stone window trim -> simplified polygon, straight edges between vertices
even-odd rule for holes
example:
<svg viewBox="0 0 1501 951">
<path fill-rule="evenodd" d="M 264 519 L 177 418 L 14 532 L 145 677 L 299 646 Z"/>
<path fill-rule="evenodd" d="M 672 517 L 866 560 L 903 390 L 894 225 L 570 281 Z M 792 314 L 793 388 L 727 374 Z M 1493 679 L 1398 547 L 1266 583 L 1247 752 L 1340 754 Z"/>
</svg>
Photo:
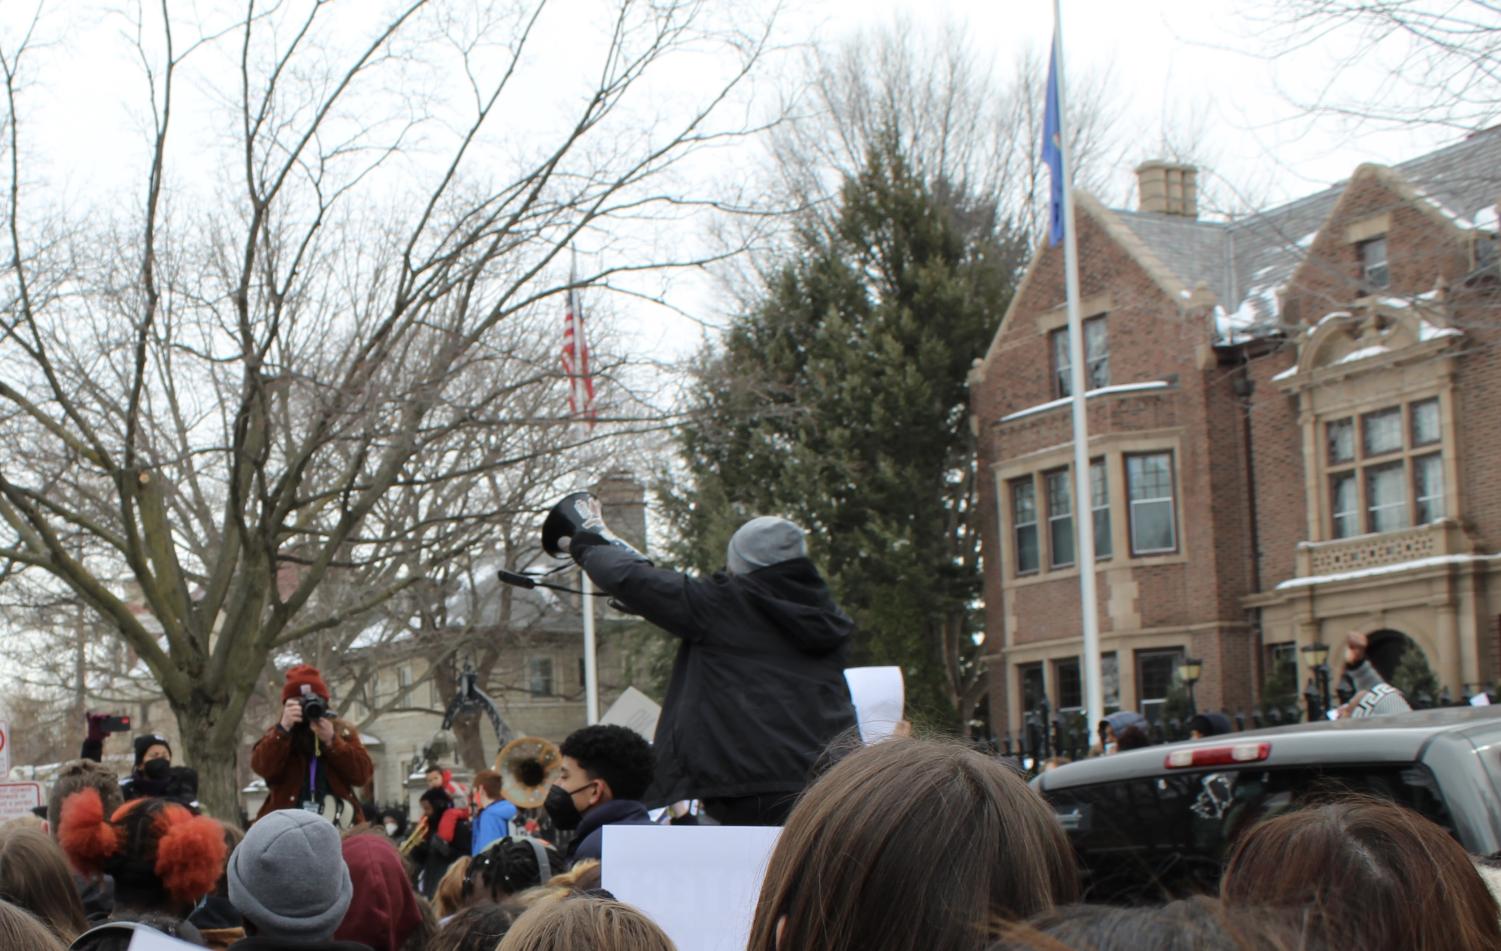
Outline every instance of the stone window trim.
<svg viewBox="0 0 1501 951">
<path fill-rule="evenodd" d="M 1217 623 L 1136 631 L 1102 631 L 1100 646 L 1102 660 L 1114 657 L 1116 696 L 1111 697 L 1107 686 L 1106 705 L 1121 709 L 1140 709 L 1139 676 L 1136 659 L 1139 652 L 1176 651 L 1191 655 L 1195 632 L 1220 630 Z M 1058 637 L 1006 648 L 993 662 L 999 668 L 1004 665 L 1007 694 L 1003 707 L 1008 712 L 1013 732 L 1017 731 L 1018 717 L 1025 712 L 1020 697 L 1020 669 L 1036 664 L 1041 666 L 1050 705 L 1057 694 L 1057 662 L 1075 659 L 1079 660 L 1082 692 L 1082 672 L 1081 637 L 1076 633 L 1071 637 Z"/>
<path fill-rule="evenodd" d="M 1456 480 L 1453 465 L 1452 418 L 1447 391 L 1436 388 L 1426 393 L 1412 394 L 1371 407 L 1338 411 L 1314 422 L 1324 449 L 1313 456 L 1322 490 L 1315 502 L 1320 542 L 1402 530 L 1429 523 L 1457 511 L 1451 492 Z M 1348 432 L 1349 456 L 1334 452 L 1334 446 L 1347 440 L 1331 434 Z M 1400 484 L 1400 502 L 1391 493 Z M 1434 482 L 1435 463 L 1439 482 Z"/>
<path fill-rule="evenodd" d="M 1176 454 L 1170 450 L 1125 453 L 1122 458 L 1127 504 L 1128 538 L 1132 557 L 1177 553 L 1179 545 L 1180 480 L 1178 476 Z M 1157 512 L 1164 503 L 1167 507 L 1167 527 L 1171 544 L 1138 548 L 1138 517 L 1144 527 L 1149 512 Z M 1156 465 L 1166 456 L 1166 486 L 1162 485 L 1147 468 L 1148 464 Z"/>
<path fill-rule="evenodd" d="M 1109 353 L 1109 329 L 1105 314 L 1095 314 L 1082 320 L 1086 366 L 1085 381 L 1086 392 L 1110 386 Z M 1050 378 L 1052 382 L 1051 398 L 1060 399 L 1072 394 L 1070 337 L 1066 325 L 1049 331 L 1047 336 L 1049 355 Z"/>
<path fill-rule="evenodd" d="M 1112 434 L 1091 439 L 1091 467 L 1103 462 L 1109 510 L 1102 512 L 1110 529 L 1110 552 L 1097 554 L 1096 562 L 1122 565 L 1183 563 L 1189 556 L 1181 530 L 1182 476 L 1181 430 L 1158 430 L 1149 432 Z M 1065 469 L 1072 473 L 1072 446 L 1065 444 L 1044 452 L 1018 457 L 992 469 L 995 485 L 1001 553 L 1001 583 L 1006 588 L 1077 577 L 1078 565 L 1051 567 L 1044 539 L 1045 473 Z M 1132 555 L 1129 546 L 1130 533 L 1125 456 L 1170 452 L 1172 461 L 1175 550 Z M 1015 485 L 1030 481 L 1037 510 L 1037 570 L 1018 571 L 1017 525 L 1014 518 L 1013 493 Z M 1117 538 L 1128 540 L 1121 552 L 1115 552 Z M 1092 516 L 1098 508 L 1090 503 Z"/>
</svg>

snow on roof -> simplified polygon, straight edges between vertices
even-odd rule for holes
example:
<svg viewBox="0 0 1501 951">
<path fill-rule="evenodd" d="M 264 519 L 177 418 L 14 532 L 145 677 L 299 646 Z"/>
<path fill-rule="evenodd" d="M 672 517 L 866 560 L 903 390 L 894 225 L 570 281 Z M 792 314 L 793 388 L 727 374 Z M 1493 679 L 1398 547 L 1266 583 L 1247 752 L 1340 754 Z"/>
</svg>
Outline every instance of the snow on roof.
<svg viewBox="0 0 1501 951">
<path fill-rule="evenodd" d="M 1151 381 L 1141 383 L 1112 385 L 1087 391 L 1085 399 L 1092 399 L 1098 396 L 1163 389 L 1174 385 L 1166 381 Z M 1037 414 L 1068 405 L 1072 402 L 1072 397 L 1064 397 L 1030 407 L 1001 417 L 1000 422 L 1007 422 Z"/>
<path fill-rule="evenodd" d="M 1355 350 L 1341 358 L 1337 363 L 1350 363 L 1391 352 L 1388 348 L 1380 344 L 1375 344 Z"/>
<path fill-rule="evenodd" d="M 1298 577 L 1281 582 L 1275 587 L 1278 591 L 1387 575 L 1426 568 L 1491 561 L 1501 559 L 1501 555 L 1467 554 L 1437 556 L 1317 576 Z"/>
</svg>

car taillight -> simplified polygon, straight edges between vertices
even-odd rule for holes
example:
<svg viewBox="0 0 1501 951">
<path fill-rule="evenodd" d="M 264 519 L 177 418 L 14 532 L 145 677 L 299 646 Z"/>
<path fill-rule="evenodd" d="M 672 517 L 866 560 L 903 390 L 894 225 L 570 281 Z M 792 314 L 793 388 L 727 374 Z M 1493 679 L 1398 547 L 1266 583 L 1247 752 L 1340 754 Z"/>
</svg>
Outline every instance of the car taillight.
<svg viewBox="0 0 1501 951">
<path fill-rule="evenodd" d="M 1166 756 L 1164 766 L 1169 769 L 1234 765 L 1263 761 L 1269 757 L 1271 749 L 1270 742 L 1240 743 L 1226 746 L 1206 747 L 1176 750 Z"/>
</svg>

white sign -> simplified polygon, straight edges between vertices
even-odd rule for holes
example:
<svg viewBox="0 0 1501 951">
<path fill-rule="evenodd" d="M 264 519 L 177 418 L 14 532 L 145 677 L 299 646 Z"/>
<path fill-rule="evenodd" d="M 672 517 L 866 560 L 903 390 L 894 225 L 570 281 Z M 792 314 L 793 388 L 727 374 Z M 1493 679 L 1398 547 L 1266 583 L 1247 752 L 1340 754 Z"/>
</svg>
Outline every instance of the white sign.
<svg viewBox="0 0 1501 951">
<path fill-rule="evenodd" d="M 41 783 L 35 782 L 10 782 L 0 784 L 0 822 L 8 820 L 32 815 L 32 810 L 44 803 Z"/>
<path fill-rule="evenodd" d="M 1470 698 L 1469 705 L 1478 707 L 1492 705 L 1487 692 L 1481 691 Z"/>
<path fill-rule="evenodd" d="M 868 744 L 890 737 L 904 717 L 904 682 L 901 668 L 894 666 L 846 668 L 845 675 L 856 711 L 858 725 L 862 741 Z"/>
<path fill-rule="evenodd" d="M 633 730 L 649 741 L 653 740 L 662 708 L 643 693 L 634 687 L 627 687 L 600 719 L 599 723 L 624 726 Z"/>
<path fill-rule="evenodd" d="M 134 932 L 127 951 L 181 951 L 185 949 L 201 949 L 199 945 L 195 945 L 169 936 L 159 931 L 147 928 L 139 928 Z"/>
<path fill-rule="evenodd" d="M 0 721 L 0 779 L 8 778 L 11 768 L 11 728 L 8 722 Z"/>
<path fill-rule="evenodd" d="M 753 915 L 768 860 L 781 830 L 774 827 L 605 825 L 603 829 L 602 852 L 603 887 L 621 900 L 642 910 L 669 935 L 680 951 L 742 951 L 747 946 Z"/>
</svg>

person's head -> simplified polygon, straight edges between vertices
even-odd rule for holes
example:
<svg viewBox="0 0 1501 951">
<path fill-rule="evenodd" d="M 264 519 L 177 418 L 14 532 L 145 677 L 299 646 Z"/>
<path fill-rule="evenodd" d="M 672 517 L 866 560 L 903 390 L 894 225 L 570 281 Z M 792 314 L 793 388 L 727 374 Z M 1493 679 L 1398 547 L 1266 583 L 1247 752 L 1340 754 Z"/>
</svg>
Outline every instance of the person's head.
<svg viewBox="0 0 1501 951">
<path fill-rule="evenodd" d="M 438 766 L 432 766 L 425 773 L 425 782 L 428 789 L 441 789 L 445 787 L 447 781 L 443 771 Z"/>
<path fill-rule="evenodd" d="M 440 880 L 433 897 L 434 911 L 440 919 L 453 914 L 465 905 L 464 892 L 468 868 L 472 860 L 470 856 L 459 856 L 447 869 Z"/>
<path fill-rule="evenodd" d="M 1148 747 L 1152 745 L 1151 739 L 1145 728 L 1140 725 L 1133 725 L 1125 728 L 1116 736 L 1116 749 L 1121 752 Z"/>
<path fill-rule="evenodd" d="M 1225 714 L 1212 712 L 1196 714 L 1190 721 L 1190 739 L 1200 739 L 1227 734 L 1233 731 L 1230 720 Z"/>
<path fill-rule="evenodd" d="M 13 949 L 24 949 L 28 951 L 65 951 L 72 939 L 62 940 L 40 920 L 24 909 L 0 898 L 0 948 Z"/>
<path fill-rule="evenodd" d="M 422 914 L 397 848 L 385 836 L 363 834 L 344 837 L 342 851 L 353 889 L 353 899 L 334 934 L 335 939 L 365 944 L 374 951 L 398 951 L 412 932 L 422 924 Z"/>
<path fill-rule="evenodd" d="M 72 795 L 63 803 L 58 841 L 74 866 L 84 873 L 106 873 L 114 879 L 116 910 L 155 911 L 182 917 L 215 886 L 224 864 L 225 846 L 221 825 L 213 819 L 196 815 L 178 803 L 156 798 L 136 799 L 121 806 L 111 815 L 106 817 L 99 793 L 90 787 Z"/>
<path fill-rule="evenodd" d="M 676 951 L 675 945 L 662 929 L 641 912 L 629 905 L 610 899 L 587 897 L 558 897 L 533 906 L 516 920 L 498 946 L 497 951 L 574 951 L 585 947 L 594 951 Z"/>
<path fill-rule="evenodd" d="M 331 700 L 331 694 L 318 669 L 310 665 L 302 664 L 291 667 L 286 673 L 281 695 L 282 704 L 294 698 L 319 698 L 325 705 Z M 295 726 L 304 729 L 309 728 L 311 724 L 305 720 Z"/>
<path fill-rule="evenodd" d="M 1316 938 L 1311 942 L 1303 917 L 1262 909 L 1240 909 L 1225 906 L 1215 899 L 1199 896 L 1158 906 L 1130 907 L 1079 905 L 1062 907 L 1024 923 L 1006 925 L 999 940 L 988 951 L 1139 951 L 1302 951 L 1310 947 L 1324 947 Z"/>
<path fill-rule="evenodd" d="M 63 943 L 69 943 L 86 928 L 85 911 L 70 873 L 67 860 L 58 844 L 40 829 L 12 826 L 0 832 L 0 896 L 38 917 Z M 0 941 L 0 947 L 8 947 Z"/>
<path fill-rule="evenodd" d="M 400 838 L 406 833 L 407 817 L 405 811 L 397 808 L 387 808 L 380 813 L 385 834 L 392 838 Z"/>
<path fill-rule="evenodd" d="M 602 865 L 597 859 L 585 859 L 576 862 L 565 871 L 552 876 L 546 883 L 549 887 L 565 888 L 577 892 L 584 892 L 601 889 L 602 885 Z"/>
<path fill-rule="evenodd" d="M 503 799 L 503 788 L 504 782 L 500 773 L 494 770 L 483 770 L 476 774 L 471 785 L 471 795 L 477 808 L 482 809 Z"/>
<path fill-rule="evenodd" d="M 486 902 L 459 910 L 438 932 L 426 951 L 494 951 L 518 916 L 514 907 Z"/>
<path fill-rule="evenodd" d="M 448 810 L 454 808 L 454 800 L 444 788 L 430 788 L 419 798 L 419 807 L 422 812 L 423 816 L 434 822 Z"/>
<path fill-rule="evenodd" d="M 274 939 L 311 942 L 328 941 L 343 919 L 353 896 L 352 878 L 343 856 L 339 834 L 330 822 L 304 810 L 275 810 L 257 821 L 231 856 L 227 872 L 230 902 L 243 916 L 247 933 Z"/>
<path fill-rule="evenodd" d="M 929 740 L 895 738 L 851 752 L 807 789 L 793 808 L 769 861 L 752 926 L 749 951 L 818 947 L 827 951 L 879 947 L 893 951 L 954 947 L 982 935 L 992 919 L 1018 920 L 1076 899 L 1079 887 L 1077 870 L 1067 838 L 1051 809 L 1013 770 L 992 758 L 957 744 Z"/>
<path fill-rule="evenodd" d="M 731 574 L 748 574 L 759 569 L 795 559 L 807 557 L 805 535 L 801 528 L 787 519 L 770 516 L 760 516 L 747 521 L 731 537 L 726 550 L 726 567 Z"/>
<path fill-rule="evenodd" d="M 603 803 L 615 800 L 639 800 L 653 781 L 654 761 L 650 745 L 641 735 L 626 727 L 615 725 L 593 725 L 576 731 L 568 736 L 560 746 L 561 762 L 559 781 L 549 791 L 544 807 L 558 829 L 575 829 L 582 814 Z"/>
<path fill-rule="evenodd" d="M 63 802 L 72 795 L 87 788 L 95 789 L 100 798 L 104 815 L 112 815 L 124 801 L 115 772 L 92 760 L 80 759 L 67 762 L 60 768 L 54 779 L 49 795 L 46 819 L 51 836 L 57 840 Z"/>
<path fill-rule="evenodd" d="M 172 753 L 169 741 L 159 734 L 143 734 L 136 737 L 133 742 L 134 760 L 132 773 L 150 779 L 163 779 L 170 768 L 172 759 Z"/>
<path fill-rule="evenodd" d="M 465 904 L 478 900 L 498 902 L 527 889 L 536 887 L 566 870 L 566 864 L 556 849 L 538 839 L 507 836 L 494 843 L 472 858 L 467 868 L 461 895 Z"/>
<path fill-rule="evenodd" d="M 1107 715 L 1101 722 L 1099 727 L 1105 754 L 1116 752 L 1119 748 L 1120 735 L 1129 728 L 1135 726 L 1146 728 L 1147 720 L 1140 714 L 1134 711 L 1119 711 Z"/>
<path fill-rule="evenodd" d="M 1443 829 L 1414 812 L 1389 802 L 1367 798 L 1351 798 L 1315 805 L 1271 819 L 1252 828 L 1233 846 L 1221 883 L 1221 895 L 1229 905 L 1311 908 L 1327 916 L 1332 940 L 1341 946 L 1416 951 L 1444 949 L 1451 951 L 1501 947 L 1501 927 L 1496 904 L 1465 851 Z"/>
</svg>

